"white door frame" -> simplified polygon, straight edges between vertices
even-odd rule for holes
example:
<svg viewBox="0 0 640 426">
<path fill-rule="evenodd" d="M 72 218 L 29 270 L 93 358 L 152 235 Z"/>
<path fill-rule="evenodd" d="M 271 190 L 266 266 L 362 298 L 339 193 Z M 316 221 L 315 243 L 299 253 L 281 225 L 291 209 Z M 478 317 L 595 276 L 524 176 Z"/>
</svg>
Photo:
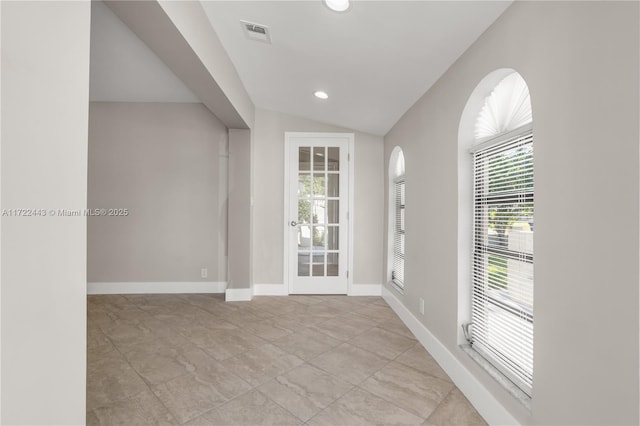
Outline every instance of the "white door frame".
<svg viewBox="0 0 640 426">
<path fill-rule="evenodd" d="M 290 198 L 291 198 L 289 181 L 290 179 L 290 141 L 292 137 L 319 138 L 348 138 L 348 184 L 349 190 L 347 231 L 348 235 L 347 256 L 347 295 L 350 295 L 353 282 L 353 230 L 354 204 L 354 153 L 355 139 L 353 133 L 321 132 L 285 132 L 284 167 L 284 202 L 283 211 L 285 216 L 283 223 L 283 244 L 284 260 L 283 265 L 284 285 L 288 294 L 291 294 L 291 286 L 289 274 L 289 259 L 291 254 L 289 240 L 290 227 L 288 214 L 290 206 Z"/>
</svg>

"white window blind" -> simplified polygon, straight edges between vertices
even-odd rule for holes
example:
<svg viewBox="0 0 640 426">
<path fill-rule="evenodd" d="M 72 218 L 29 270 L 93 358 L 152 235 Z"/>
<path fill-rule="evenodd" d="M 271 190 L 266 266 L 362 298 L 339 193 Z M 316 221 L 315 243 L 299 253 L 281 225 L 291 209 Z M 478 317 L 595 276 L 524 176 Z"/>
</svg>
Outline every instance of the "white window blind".
<svg viewBox="0 0 640 426">
<path fill-rule="evenodd" d="M 533 264 L 534 201 L 533 138 L 532 127 L 528 125 L 507 135 L 482 144 L 474 151 L 474 227 L 472 321 L 470 337 L 472 347 L 530 396 L 533 384 Z"/>
<path fill-rule="evenodd" d="M 404 269 L 405 247 L 405 185 L 404 176 L 394 179 L 395 207 L 395 224 L 394 231 L 393 264 L 392 279 L 399 287 L 403 288 L 404 284 Z"/>
</svg>

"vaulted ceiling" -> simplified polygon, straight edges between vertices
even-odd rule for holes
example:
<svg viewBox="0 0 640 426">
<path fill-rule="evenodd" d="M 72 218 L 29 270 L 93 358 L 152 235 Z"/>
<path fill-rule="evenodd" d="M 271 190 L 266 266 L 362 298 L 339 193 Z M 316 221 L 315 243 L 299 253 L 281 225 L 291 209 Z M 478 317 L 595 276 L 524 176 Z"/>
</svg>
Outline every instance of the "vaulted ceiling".
<svg viewBox="0 0 640 426">
<path fill-rule="evenodd" d="M 384 135 L 402 115 L 510 5 L 510 1 L 354 1 L 347 12 L 337 13 L 328 9 L 321 0 L 307 1 L 201 1 L 206 13 L 256 107 L 283 112 L 378 135 Z M 195 97 L 149 49 L 131 32 L 102 4 L 94 5 L 92 36 L 92 100 L 193 101 Z M 263 25 L 269 28 L 271 44 L 247 38 L 241 25 L 241 20 Z M 330 95 L 327 100 L 316 99 L 312 93 L 317 90 L 324 90 Z M 118 91 L 111 87 L 119 83 Z"/>
</svg>

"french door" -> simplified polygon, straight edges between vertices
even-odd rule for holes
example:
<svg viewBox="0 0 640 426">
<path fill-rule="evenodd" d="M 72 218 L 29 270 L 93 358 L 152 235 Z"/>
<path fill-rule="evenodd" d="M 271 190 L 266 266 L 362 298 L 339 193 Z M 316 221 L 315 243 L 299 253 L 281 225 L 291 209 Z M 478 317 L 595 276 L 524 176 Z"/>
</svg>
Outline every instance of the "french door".
<svg viewBox="0 0 640 426">
<path fill-rule="evenodd" d="M 348 288 L 349 240 L 349 169 L 350 157 L 349 150 L 353 143 L 353 134 L 317 133 L 287 133 L 285 139 L 288 176 L 285 191 L 285 241 L 286 271 L 290 294 L 347 294 Z"/>
</svg>

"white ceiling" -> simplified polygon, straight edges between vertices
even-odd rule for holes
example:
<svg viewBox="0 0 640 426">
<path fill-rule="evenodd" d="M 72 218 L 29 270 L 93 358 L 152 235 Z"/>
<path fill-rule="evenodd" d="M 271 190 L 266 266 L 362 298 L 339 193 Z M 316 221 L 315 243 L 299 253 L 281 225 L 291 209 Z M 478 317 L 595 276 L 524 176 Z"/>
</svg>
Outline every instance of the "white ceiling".
<svg viewBox="0 0 640 426">
<path fill-rule="evenodd" d="M 156 55 L 152 50 L 101 1 L 93 1 L 91 15 L 90 101 L 153 102 L 201 102 L 198 98 Z"/>
<path fill-rule="evenodd" d="M 355 1 L 347 13 L 336 13 L 329 10 L 321 0 L 275 1 L 202 1 L 206 13 L 236 68 L 252 100 L 257 107 L 283 112 L 373 134 L 384 135 L 417 99 L 423 95 L 447 69 L 511 3 L 511 1 L 400 1 Z M 102 1 L 93 1 L 92 6 L 91 70 L 91 101 L 156 102 L 199 102 L 198 98 Z M 272 44 L 249 40 L 242 31 L 240 20 L 263 24 L 270 28 Z M 326 102 L 315 98 L 313 92 L 319 89 L 327 91 L 330 97 Z"/>
<path fill-rule="evenodd" d="M 355 1 L 347 13 L 335 13 L 328 9 L 321 0 L 307 1 L 202 1 L 204 9 L 236 68 L 256 107 L 279 111 L 378 135 L 385 135 L 397 120 L 418 100 L 455 61 L 510 5 L 510 1 Z M 266 25 L 270 28 L 272 44 L 249 40 L 242 31 L 240 20 Z M 324 101 L 314 98 L 313 92 L 319 89 L 328 92 L 330 98 Z"/>
</svg>

